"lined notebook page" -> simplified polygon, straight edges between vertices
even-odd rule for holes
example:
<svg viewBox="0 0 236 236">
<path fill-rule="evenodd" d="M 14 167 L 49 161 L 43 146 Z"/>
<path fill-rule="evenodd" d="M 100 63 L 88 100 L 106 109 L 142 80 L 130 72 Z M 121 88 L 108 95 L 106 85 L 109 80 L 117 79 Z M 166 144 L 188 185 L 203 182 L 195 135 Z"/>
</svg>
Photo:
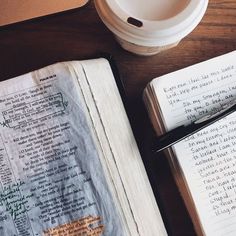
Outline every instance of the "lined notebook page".
<svg viewBox="0 0 236 236">
<path fill-rule="evenodd" d="M 236 112 L 229 116 L 193 135 L 173 147 L 194 201 L 203 228 L 206 235 L 236 235 Z M 163 115 L 166 128 L 169 130 L 181 125 L 186 124 L 222 107 L 236 98 L 236 51 L 225 55 L 167 75 L 154 80 L 151 85 L 155 91 Z"/>
</svg>

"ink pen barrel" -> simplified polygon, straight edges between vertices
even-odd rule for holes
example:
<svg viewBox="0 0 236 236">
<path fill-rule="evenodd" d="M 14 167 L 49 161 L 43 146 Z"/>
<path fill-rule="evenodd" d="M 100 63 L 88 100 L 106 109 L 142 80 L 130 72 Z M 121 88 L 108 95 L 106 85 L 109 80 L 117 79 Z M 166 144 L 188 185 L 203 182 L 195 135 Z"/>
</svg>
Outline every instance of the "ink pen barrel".
<svg viewBox="0 0 236 236">
<path fill-rule="evenodd" d="M 235 111 L 236 111 L 236 104 L 233 105 L 229 106 L 228 105 L 226 109 L 223 109 L 216 113 L 205 116 L 195 121 L 189 125 L 185 126 L 183 125 L 172 130 L 160 136 L 154 141 L 153 150 L 156 153 L 161 151 L 179 142 L 192 135 L 218 121 L 227 116 Z"/>
</svg>

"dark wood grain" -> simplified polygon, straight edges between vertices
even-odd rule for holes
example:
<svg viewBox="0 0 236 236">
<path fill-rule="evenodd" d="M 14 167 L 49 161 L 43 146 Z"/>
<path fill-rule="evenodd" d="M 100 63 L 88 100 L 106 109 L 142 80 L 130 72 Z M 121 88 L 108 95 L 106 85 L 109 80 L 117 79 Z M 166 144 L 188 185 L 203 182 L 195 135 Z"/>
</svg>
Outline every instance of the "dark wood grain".
<svg viewBox="0 0 236 236">
<path fill-rule="evenodd" d="M 199 26 L 175 48 L 150 57 L 142 57 L 133 55 L 121 49 L 114 39 L 112 33 L 108 31 L 99 18 L 97 14 L 92 1 L 83 8 L 71 11 L 0 28 L 0 80 L 4 80 L 39 68 L 55 62 L 62 61 L 80 59 L 91 58 L 101 52 L 107 52 L 113 55 L 119 69 L 125 88 L 128 104 L 128 111 L 136 138 L 159 206 L 168 231 L 169 235 L 195 235 L 192 224 L 174 181 L 166 158 L 161 154 L 157 157 L 153 157 L 150 151 L 149 143 L 154 135 L 142 101 L 142 92 L 148 82 L 154 78 L 162 75 L 208 59 L 231 51 L 236 49 L 236 0 L 210 0 L 209 6 L 207 12 Z"/>
</svg>

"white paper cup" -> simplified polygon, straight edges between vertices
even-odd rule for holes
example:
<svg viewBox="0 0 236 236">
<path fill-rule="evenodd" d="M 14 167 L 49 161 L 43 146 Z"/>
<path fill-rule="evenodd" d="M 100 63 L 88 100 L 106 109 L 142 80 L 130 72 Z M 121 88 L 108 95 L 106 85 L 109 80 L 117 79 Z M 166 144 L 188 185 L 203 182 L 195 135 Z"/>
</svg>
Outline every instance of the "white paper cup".
<svg viewBox="0 0 236 236">
<path fill-rule="evenodd" d="M 106 26 L 111 30 L 122 47 L 127 50 L 136 54 L 143 55 L 152 55 L 175 46 L 197 26 L 201 20 L 207 8 L 208 0 L 138 0 L 95 0 L 95 6 L 100 17 Z"/>
</svg>

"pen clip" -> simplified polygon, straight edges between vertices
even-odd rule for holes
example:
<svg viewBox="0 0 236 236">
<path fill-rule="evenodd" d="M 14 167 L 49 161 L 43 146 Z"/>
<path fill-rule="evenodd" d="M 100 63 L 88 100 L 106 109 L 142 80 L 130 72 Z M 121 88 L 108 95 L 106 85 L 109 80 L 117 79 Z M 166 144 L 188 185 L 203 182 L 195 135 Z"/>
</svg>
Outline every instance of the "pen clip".
<svg viewBox="0 0 236 236">
<path fill-rule="evenodd" d="M 193 123 L 198 124 L 204 122 L 220 115 L 226 111 L 228 111 L 228 109 L 232 108 L 235 104 L 236 103 L 231 103 L 229 104 L 225 104 L 221 109 L 216 112 L 209 114 L 200 118 L 193 122 Z"/>
</svg>

